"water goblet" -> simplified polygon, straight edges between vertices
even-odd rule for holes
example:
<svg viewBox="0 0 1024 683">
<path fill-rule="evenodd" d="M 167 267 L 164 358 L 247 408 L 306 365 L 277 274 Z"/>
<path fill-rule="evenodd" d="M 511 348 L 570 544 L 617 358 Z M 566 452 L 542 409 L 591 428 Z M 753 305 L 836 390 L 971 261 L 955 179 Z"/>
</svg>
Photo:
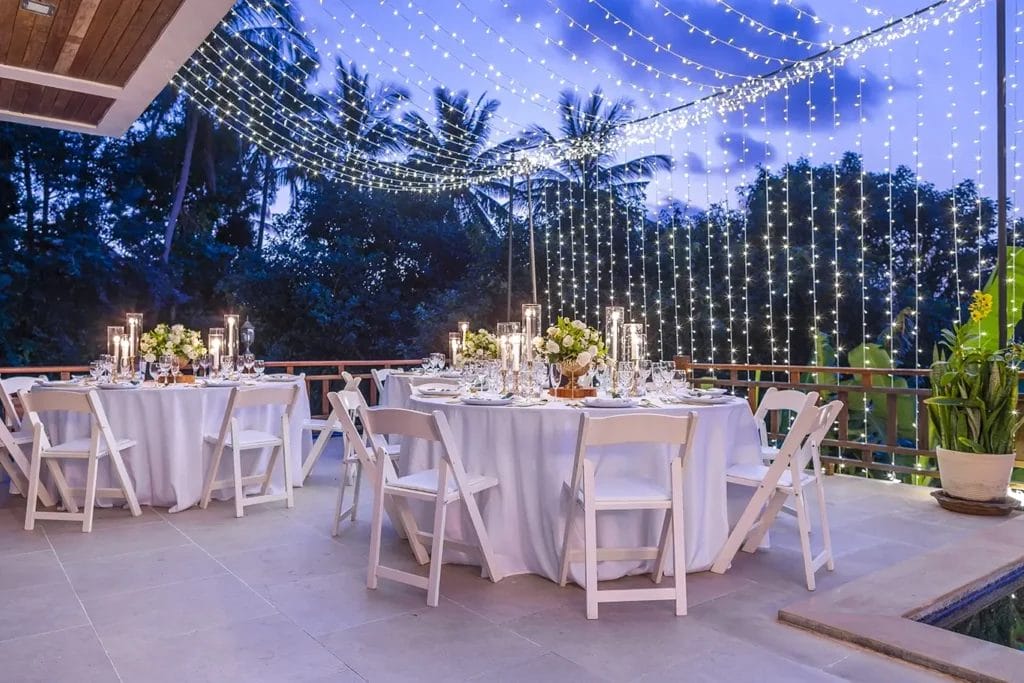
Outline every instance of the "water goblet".
<svg viewBox="0 0 1024 683">
<path fill-rule="evenodd" d="M 198 357 L 197 362 L 196 360 L 201 375 L 205 377 L 209 377 L 209 369 L 212 363 L 212 356 L 209 354 L 205 354 Z"/>
<path fill-rule="evenodd" d="M 633 388 L 633 383 L 636 370 L 636 365 L 631 361 L 619 361 L 617 365 L 617 391 L 612 392 L 621 395 L 629 395 Z"/>
<path fill-rule="evenodd" d="M 256 376 L 258 380 L 262 380 L 265 370 L 265 361 L 261 359 L 258 359 L 253 361 L 253 369 Z"/>
<path fill-rule="evenodd" d="M 97 360 L 90 362 L 89 369 L 90 377 L 93 382 L 98 382 L 102 376 L 103 372 L 103 366 L 102 361 Z"/>
<path fill-rule="evenodd" d="M 425 357 L 421 359 L 421 367 L 423 372 L 426 373 L 430 368 L 432 364 L 432 359 L 429 357 Z"/>
<path fill-rule="evenodd" d="M 181 371 L 181 364 L 180 359 L 176 356 L 171 356 L 170 365 L 169 367 L 172 379 L 172 383 L 177 384 L 177 378 Z"/>
<path fill-rule="evenodd" d="M 647 359 L 642 359 L 636 362 L 637 381 L 636 382 L 638 394 L 643 396 L 646 392 L 646 385 L 652 374 L 653 370 L 653 364 L 651 360 Z"/>
<path fill-rule="evenodd" d="M 255 358 L 254 354 L 248 353 L 241 356 L 242 362 L 244 366 L 246 374 L 252 374 L 253 372 L 255 362 Z"/>
</svg>

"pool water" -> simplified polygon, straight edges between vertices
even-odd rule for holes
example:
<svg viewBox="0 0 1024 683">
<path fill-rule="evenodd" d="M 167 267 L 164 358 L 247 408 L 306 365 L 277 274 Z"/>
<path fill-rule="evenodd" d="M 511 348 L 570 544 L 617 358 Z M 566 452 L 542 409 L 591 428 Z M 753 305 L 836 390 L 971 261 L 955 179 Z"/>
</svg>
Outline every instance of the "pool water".
<svg viewBox="0 0 1024 683">
<path fill-rule="evenodd" d="M 921 622 L 975 638 L 1024 651 L 1024 566 L 1016 568 L 985 586 L 962 596 L 948 604 L 917 619 Z"/>
</svg>

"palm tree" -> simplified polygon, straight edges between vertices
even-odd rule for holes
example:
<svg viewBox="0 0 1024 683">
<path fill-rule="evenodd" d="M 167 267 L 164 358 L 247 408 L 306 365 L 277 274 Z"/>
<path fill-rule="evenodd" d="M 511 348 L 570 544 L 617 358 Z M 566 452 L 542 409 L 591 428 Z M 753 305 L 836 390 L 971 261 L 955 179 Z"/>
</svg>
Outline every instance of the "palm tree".
<svg viewBox="0 0 1024 683">
<path fill-rule="evenodd" d="M 214 34 L 231 47 L 226 51 L 244 55 L 255 50 L 261 60 L 277 67 L 260 74 L 262 83 L 270 82 L 270 86 L 283 100 L 308 97 L 303 93 L 296 93 L 295 79 L 301 74 L 307 74 L 316 63 L 315 49 L 298 28 L 294 11 L 287 0 L 268 0 L 258 7 L 245 3 L 238 4 L 232 11 L 230 21 L 215 28 Z M 185 142 L 182 164 L 165 230 L 162 261 L 168 263 L 176 227 L 186 194 L 196 140 L 200 122 L 212 127 L 212 122 L 202 110 L 190 100 L 185 101 Z M 209 68 L 213 72 L 225 70 L 212 63 Z M 215 186 L 214 178 L 209 178 L 209 186 Z M 211 90 L 217 84 L 211 83 Z"/>
<path fill-rule="evenodd" d="M 434 102 L 438 123 L 434 128 L 418 112 L 406 112 L 402 119 L 401 130 L 405 142 L 411 151 L 407 164 L 410 169 L 424 173 L 471 179 L 495 169 L 506 153 L 515 147 L 515 141 L 489 147 L 488 143 L 492 130 L 492 121 L 500 103 L 483 95 L 473 102 L 466 91 L 451 93 L 437 87 L 434 92 Z M 453 190 L 449 194 L 452 208 L 463 225 L 487 225 L 497 233 L 501 214 L 507 215 L 507 209 L 497 198 L 508 194 L 507 184 L 497 180 L 486 180 Z"/>
</svg>

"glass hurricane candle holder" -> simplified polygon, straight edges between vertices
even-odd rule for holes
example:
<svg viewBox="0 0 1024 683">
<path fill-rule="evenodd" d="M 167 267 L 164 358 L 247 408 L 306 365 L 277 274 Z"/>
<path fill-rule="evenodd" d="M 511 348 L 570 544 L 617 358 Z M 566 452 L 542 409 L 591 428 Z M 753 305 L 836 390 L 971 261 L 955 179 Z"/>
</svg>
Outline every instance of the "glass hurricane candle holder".
<svg viewBox="0 0 1024 683">
<path fill-rule="evenodd" d="M 523 320 L 522 323 L 522 331 L 524 338 L 525 349 L 524 350 L 524 360 L 528 361 L 532 361 L 534 356 L 533 342 L 536 337 L 540 336 L 541 322 L 541 304 L 523 304 L 522 309 Z"/>
<path fill-rule="evenodd" d="M 224 328 L 209 328 L 207 348 L 211 357 L 211 372 L 215 374 L 219 373 L 221 366 L 221 359 L 226 355 Z"/>
<path fill-rule="evenodd" d="M 127 333 L 129 341 L 129 357 L 133 359 L 138 358 L 139 343 L 143 329 L 143 314 L 139 313 L 127 313 L 126 320 Z"/>
<path fill-rule="evenodd" d="M 609 359 L 613 364 L 620 359 L 621 353 L 620 346 L 622 335 L 622 326 L 624 323 L 624 307 L 620 306 L 609 306 L 605 308 L 605 340 L 607 347 L 607 354 Z"/>
<path fill-rule="evenodd" d="M 234 356 L 238 354 L 239 331 L 239 315 L 235 314 L 226 314 L 224 317 L 225 339 L 225 355 Z"/>
</svg>

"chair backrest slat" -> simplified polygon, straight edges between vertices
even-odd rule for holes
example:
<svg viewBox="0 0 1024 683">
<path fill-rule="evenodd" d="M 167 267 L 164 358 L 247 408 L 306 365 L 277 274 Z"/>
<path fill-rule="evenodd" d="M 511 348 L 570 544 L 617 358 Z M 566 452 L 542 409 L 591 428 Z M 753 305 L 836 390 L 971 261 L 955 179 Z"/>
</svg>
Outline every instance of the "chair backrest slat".
<svg viewBox="0 0 1024 683">
<path fill-rule="evenodd" d="M 421 439 L 434 442 L 440 441 L 441 437 L 437 429 L 435 418 L 430 414 L 404 409 L 376 407 L 368 408 L 361 406 L 359 412 L 364 428 L 374 435 L 379 436 L 398 436 Z"/>
<path fill-rule="evenodd" d="M 808 436 L 805 449 L 801 453 L 801 457 L 798 465 L 801 470 L 807 466 L 820 449 L 820 446 L 837 419 L 844 406 L 843 402 L 836 399 L 825 405 L 815 409 L 815 421 Z"/>
<path fill-rule="evenodd" d="M 685 444 L 688 434 L 690 415 L 673 416 L 650 414 L 628 414 L 596 418 L 584 414 L 582 422 L 585 426 L 585 445 L 592 446 L 638 443 L 655 443 L 679 445 Z"/>
<path fill-rule="evenodd" d="M 13 398 L 22 392 L 30 390 L 32 386 L 44 380 L 44 377 L 24 376 L 17 376 L 0 379 L 0 403 L 6 424 L 12 429 L 16 431 L 21 428 L 21 421 L 16 407 L 14 403 Z M 24 410 L 28 409 L 23 405 Z"/>
<path fill-rule="evenodd" d="M 273 405 L 291 406 L 294 402 L 299 390 L 297 384 L 289 384 L 277 386 L 267 386 L 236 388 L 233 391 L 235 397 L 234 404 L 235 409 Z"/>
<path fill-rule="evenodd" d="M 784 411 L 794 413 L 793 421 L 805 410 L 809 409 L 816 405 L 820 395 L 816 391 L 804 392 L 793 389 L 780 390 L 771 386 L 766 392 L 756 410 L 754 416 L 762 446 L 768 446 L 768 430 L 765 419 L 772 416 L 777 425 L 779 414 Z"/>
<path fill-rule="evenodd" d="M 88 396 L 95 394 L 95 390 L 85 391 L 71 391 L 52 389 L 31 391 L 28 395 L 28 408 L 34 413 L 57 412 L 89 413 L 93 412 Z"/>
</svg>

